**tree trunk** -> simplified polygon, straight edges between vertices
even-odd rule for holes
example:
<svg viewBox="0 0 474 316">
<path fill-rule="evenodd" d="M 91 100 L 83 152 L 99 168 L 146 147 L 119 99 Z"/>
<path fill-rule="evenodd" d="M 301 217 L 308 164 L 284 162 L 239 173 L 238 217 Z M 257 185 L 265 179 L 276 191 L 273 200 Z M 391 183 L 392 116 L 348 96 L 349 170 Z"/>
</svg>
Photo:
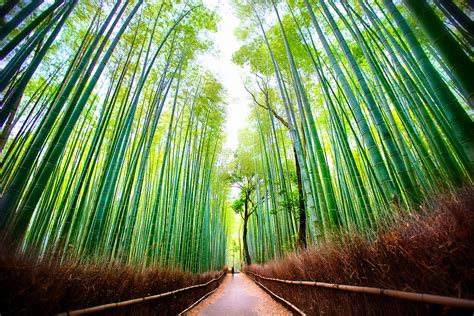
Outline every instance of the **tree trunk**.
<svg viewBox="0 0 474 316">
<path fill-rule="evenodd" d="M 298 205 L 299 221 L 298 238 L 297 242 L 298 248 L 303 249 L 307 248 L 306 233 L 306 217 L 305 204 L 303 192 L 303 187 L 300 168 L 298 160 L 296 157 L 296 150 L 293 145 L 293 149 L 295 156 L 295 165 L 297 177 L 298 195 Z"/>
<path fill-rule="evenodd" d="M 18 100 L 11 111 L 6 123 L 2 131 L 2 133 L 0 137 L 0 153 L 3 152 L 3 149 L 9 137 L 12 127 L 12 125 L 20 100 Z"/>
<path fill-rule="evenodd" d="M 244 219 L 243 238 L 243 248 L 245 259 L 246 264 L 249 265 L 251 264 L 251 260 L 248 248 L 247 237 L 247 231 L 248 217 L 245 217 Z"/>
<path fill-rule="evenodd" d="M 7 1 L 1 6 L 0 7 L 0 18 L 2 21 L 2 25 L 5 24 L 5 16 L 18 4 L 19 0 L 9 0 L 11 1 Z"/>
<path fill-rule="evenodd" d="M 470 164 L 470 172 L 474 169 L 474 139 L 472 136 L 472 121 L 469 116 L 456 99 L 440 75 L 431 63 L 407 22 L 400 13 L 394 4 L 392 0 L 383 0 L 386 8 L 394 20 L 407 42 L 413 55 L 425 74 L 429 85 L 438 100 L 440 107 L 449 123 L 453 134 L 463 147 Z M 438 27 L 440 22 L 438 18 Z"/>
<path fill-rule="evenodd" d="M 3 40 L 8 34 L 17 29 L 19 25 L 35 11 L 45 0 L 38 0 L 36 1 L 32 1 L 23 8 L 9 20 L 6 24 L 2 26 L 2 29 L 0 29 L 0 40 Z M 7 7 L 3 6 L 1 7 L 6 9 L 2 11 L 10 11 L 7 3 Z M 16 1 L 11 1 L 14 2 Z"/>
<path fill-rule="evenodd" d="M 247 225 L 248 227 L 249 212 L 248 208 L 249 198 L 247 197 L 246 196 L 244 208 L 245 206 L 243 219 L 244 221 L 243 234 L 242 238 L 243 240 L 243 247 L 245 263 L 248 265 L 252 264 L 251 263 L 251 258 L 249 252 L 247 238 L 247 234 L 248 230 Z"/>
<path fill-rule="evenodd" d="M 472 40 L 474 35 L 474 23 L 459 7 L 454 4 L 452 0 L 435 0 L 434 2 L 441 10 L 445 9 L 447 17 L 449 15 L 454 19 L 456 23 L 464 29 L 468 33 L 463 33 L 469 37 L 468 40 Z"/>
<path fill-rule="evenodd" d="M 432 44 L 443 58 L 453 74 L 460 84 L 463 93 L 472 108 L 474 108 L 474 83 L 472 80 L 472 75 L 474 72 L 474 66 L 471 60 L 465 53 L 454 37 L 450 34 L 448 29 L 444 25 L 430 6 L 425 0 L 402 0 Z"/>
</svg>

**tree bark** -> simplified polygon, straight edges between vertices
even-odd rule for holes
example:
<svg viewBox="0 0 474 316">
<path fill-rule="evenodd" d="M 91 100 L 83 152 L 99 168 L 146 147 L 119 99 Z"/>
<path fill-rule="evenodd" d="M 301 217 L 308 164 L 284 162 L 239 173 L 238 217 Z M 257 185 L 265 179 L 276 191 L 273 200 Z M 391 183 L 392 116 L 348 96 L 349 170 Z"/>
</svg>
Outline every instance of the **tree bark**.
<svg viewBox="0 0 474 316">
<path fill-rule="evenodd" d="M 298 197 L 298 205 L 299 221 L 298 238 L 297 242 L 298 248 L 303 249 L 307 248 L 306 233 L 306 217 L 305 204 L 303 192 L 303 187 L 300 168 L 298 160 L 296 157 L 296 150 L 293 145 L 293 149 L 295 156 L 295 164 L 297 177 Z"/>
<path fill-rule="evenodd" d="M 247 234 L 248 230 L 247 228 L 248 224 L 248 220 L 250 216 L 249 211 L 248 205 L 249 203 L 249 192 L 246 192 L 246 195 L 244 207 L 244 214 L 243 218 L 244 222 L 243 233 L 243 247 L 245 259 L 246 264 L 249 265 L 251 264 L 251 258 L 249 252 L 247 238 Z"/>
<path fill-rule="evenodd" d="M 12 124 L 20 101 L 19 99 L 14 106 L 8 118 L 2 131 L 2 133 L 0 137 L 0 153 L 3 152 L 3 149 L 9 137 L 12 128 Z"/>
<path fill-rule="evenodd" d="M 248 216 L 245 216 L 244 218 L 243 237 L 243 249 L 245 258 L 244 258 L 247 265 L 250 265 L 251 263 L 251 259 L 248 248 L 247 237 L 247 232 Z"/>
</svg>

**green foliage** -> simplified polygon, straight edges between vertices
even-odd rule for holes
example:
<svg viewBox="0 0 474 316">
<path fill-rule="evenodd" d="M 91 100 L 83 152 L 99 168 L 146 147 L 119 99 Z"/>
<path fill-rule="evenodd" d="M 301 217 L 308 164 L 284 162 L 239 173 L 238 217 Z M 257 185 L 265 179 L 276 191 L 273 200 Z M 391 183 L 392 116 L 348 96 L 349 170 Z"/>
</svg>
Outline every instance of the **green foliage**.
<svg viewBox="0 0 474 316">
<path fill-rule="evenodd" d="M 233 153 L 223 150 L 226 92 L 218 78 L 198 64 L 202 54 L 215 48 L 208 34 L 216 31 L 220 17 L 197 0 L 177 1 L 84 1 L 33 3 L 24 11 L 14 10 L 2 23 L 1 118 L 0 166 L 1 172 L 0 226 L 22 242 L 23 249 L 38 248 L 42 255 L 53 253 L 62 260 L 76 257 L 83 261 L 121 262 L 138 266 L 159 265 L 177 267 L 194 272 L 220 268 L 225 262 L 232 211 L 243 219 L 243 259 L 263 262 L 308 243 L 317 243 L 327 236 L 358 232 L 372 239 L 381 224 L 392 220 L 395 210 L 416 207 L 424 195 L 441 186 L 453 187 L 472 180 L 474 158 L 473 121 L 465 109 L 472 105 L 472 66 L 467 45 L 471 37 L 461 26 L 446 26 L 445 8 L 434 9 L 425 1 L 405 0 L 408 10 L 389 0 L 377 1 L 301 0 L 279 1 L 232 1 L 241 23 L 234 33 L 244 43 L 233 55 L 233 62 L 252 71 L 244 81 L 253 102 L 248 127 L 240 131 L 238 148 Z M 234 201 L 228 201 L 232 186 L 240 190 Z M 414 25 L 410 12 L 417 17 L 422 28 Z"/>
<path fill-rule="evenodd" d="M 236 199 L 235 199 L 231 205 L 231 207 L 234 211 L 235 212 L 240 215 L 244 210 L 244 199 L 240 196 Z"/>
<path fill-rule="evenodd" d="M 248 160 L 254 162 L 257 181 L 257 217 L 250 222 L 250 252 L 263 261 L 280 256 L 294 245 L 296 228 L 307 227 L 309 240 L 316 244 L 323 236 L 356 231 L 371 239 L 376 233 L 380 222 L 390 222 L 396 209 L 417 205 L 423 195 L 441 185 L 450 187 L 472 179 L 472 137 L 467 135 L 472 121 L 461 107 L 469 104 L 468 98 L 454 98 L 463 94 L 463 87 L 448 80 L 454 76 L 445 64 L 447 59 L 434 52 L 418 29 L 412 30 L 390 0 L 384 1 L 388 11 L 377 2 L 321 0 L 317 1 L 302 1 L 242 3 L 236 1 L 237 11 L 243 21 L 237 33 L 244 44 L 233 56 L 234 63 L 249 66 L 253 74 L 245 81 L 256 108 L 251 117 L 252 128 L 259 134 L 258 144 Z M 300 212 L 298 185 L 303 188 L 305 210 Z M 415 10 L 426 2 L 407 1 Z M 459 120 L 448 120 L 455 112 Z M 300 181 L 295 175 L 298 168 L 301 174 Z M 422 46 L 431 53 L 425 56 Z M 255 135 L 247 135 L 255 142 Z M 425 24 L 438 22 L 432 19 Z M 469 144 L 462 149 L 459 144 Z M 429 60 L 436 60 L 433 66 Z"/>
<path fill-rule="evenodd" d="M 86 2 L 80 3 L 65 25 L 60 37 L 47 53 L 40 66 L 26 87 L 19 109 L 19 119 L 2 157 L 2 206 L 2 213 L 9 221 L 9 227 L 23 243 L 24 248 L 37 247 L 43 254 L 55 252 L 61 260 L 77 258 L 84 262 L 94 261 L 119 262 L 141 266 L 154 265 L 171 266 L 195 272 L 217 269 L 225 265 L 226 239 L 228 220 L 225 206 L 228 187 L 216 167 L 222 143 L 224 116 L 224 91 L 217 79 L 196 64 L 196 57 L 212 46 L 205 33 L 215 31 L 218 19 L 217 15 L 192 1 L 180 2 L 138 1 L 128 4 Z M 49 68 L 60 70 L 53 74 Z M 12 192 L 19 194 L 11 200 Z"/>
</svg>

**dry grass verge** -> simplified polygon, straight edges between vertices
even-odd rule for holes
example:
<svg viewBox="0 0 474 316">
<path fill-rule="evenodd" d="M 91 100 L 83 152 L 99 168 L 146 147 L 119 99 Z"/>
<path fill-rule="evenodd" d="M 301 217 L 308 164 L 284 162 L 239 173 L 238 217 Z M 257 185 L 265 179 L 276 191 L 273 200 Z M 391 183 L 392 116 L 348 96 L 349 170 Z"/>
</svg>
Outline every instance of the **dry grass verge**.
<svg viewBox="0 0 474 316">
<path fill-rule="evenodd" d="M 312 248 L 298 254 L 292 254 L 281 260 L 262 265 L 253 265 L 245 268 L 249 271 L 268 277 L 291 280 L 309 280 L 332 283 L 383 288 L 474 299 L 474 189 L 470 187 L 461 189 L 455 194 L 445 194 L 424 204 L 419 213 L 401 216 L 390 231 L 381 234 L 373 243 L 354 236 L 345 236 L 343 242 L 327 242 L 323 246 Z M 413 302 L 387 297 L 365 294 L 353 293 L 337 290 L 287 284 L 265 280 L 259 280 L 272 291 L 294 304 L 310 315 L 472 315 L 472 311 Z"/>
<path fill-rule="evenodd" d="M 110 303 L 122 301 L 171 291 L 193 285 L 205 283 L 221 274 L 218 272 L 209 272 L 198 275 L 165 268 L 150 268 L 144 271 L 140 271 L 135 268 L 126 266 L 82 265 L 71 263 L 62 265 L 47 263 L 35 264 L 33 260 L 8 254 L 4 251 L 0 256 L 0 315 L 48 315 Z M 151 301 L 114 309 L 104 312 L 100 312 L 101 315 L 176 315 L 208 292 L 218 287 L 222 279 L 203 287 L 193 289 Z"/>
</svg>

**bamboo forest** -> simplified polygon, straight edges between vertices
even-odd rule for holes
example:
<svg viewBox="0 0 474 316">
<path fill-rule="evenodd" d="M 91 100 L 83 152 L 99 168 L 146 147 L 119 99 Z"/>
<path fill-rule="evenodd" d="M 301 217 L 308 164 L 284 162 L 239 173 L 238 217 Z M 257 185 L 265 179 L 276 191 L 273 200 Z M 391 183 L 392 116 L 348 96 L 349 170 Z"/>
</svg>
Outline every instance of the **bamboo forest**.
<svg viewBox="0 0 474 316">
<path fill-rule="evenodd" d="M 466 0 L 2 0 L 0 8 L 0 315 L 67 315 L 71 314 L 149 315 L 473 315 L 474 306 L 474 1 Z"/>
</svg>

